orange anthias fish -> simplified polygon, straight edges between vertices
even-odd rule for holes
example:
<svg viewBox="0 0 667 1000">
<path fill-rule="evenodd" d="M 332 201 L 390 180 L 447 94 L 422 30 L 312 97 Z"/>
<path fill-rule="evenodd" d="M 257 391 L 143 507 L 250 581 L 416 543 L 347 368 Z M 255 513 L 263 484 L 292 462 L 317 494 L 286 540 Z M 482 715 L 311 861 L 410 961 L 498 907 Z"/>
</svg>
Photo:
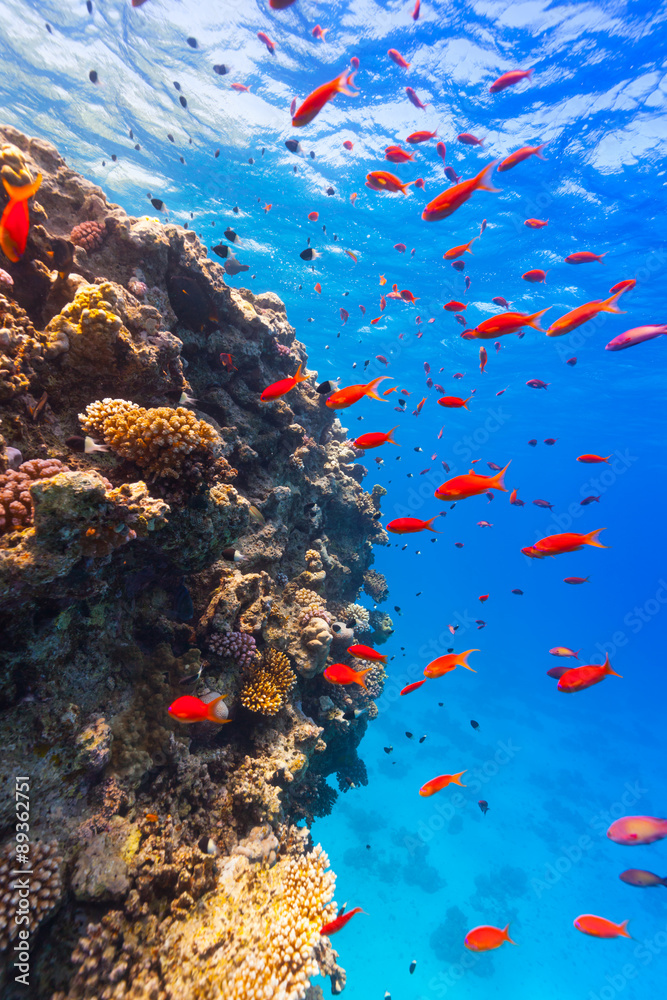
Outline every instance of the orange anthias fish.
<svg viewBox="0 0 667 1000">
<path fill-rule="evenodd" d="M 436 793 L 451 784 L 455 784 L 465 788 L 460 779 L 466 772 L 465 770 L 455 774 L 444 774 L 429 780 L 419 790 L 420 797 L 428 797 Z"/>
<path fill-rule="evenodd" d="M 425 520 L 410 517 L 400 518 L 393 520 L 387 524 L 386 530 L 392 533 L 401 534 L 412 533 L 427 530 L 437 533 L 432 527 L 432 522 L 441 514 L 437 514 L 429 519 Z"/>
<path fill-rule="evenodd" d="M 616 307 L 616 303 L 626 289 L 622 289 L 606 300 L 595 300 L 578 307 L 562 316 L 551 325 L 546 332 L 549 337 L 563 336 L 597 316 L 601 312 L 606 312 L 619 314 L 623 312 Z"/>
<path fill-rule="evenodd" d="M 424 679 L 419 681 L 409 684 L 400 691 L 400 696 L 404 696 L 420 688 L 427 681 Z"/>
<path fill-rule="evenodd" d="M 280 398 L 289 392 L 299 383 L 307 380 L 308 376 L 301 374 L 302 364 L 300 364 L 296 374 L 294 376 L 283 379 L 267 387 L 262 393 L 260 397 L 260 401 L 271 401 Z"/>
<path fill-rule="evenodd" d="M 15 186 L 8 183 L 6 179 L 2 178 L 3 184 L 9 199 L 0 219 L 0 247 L 7 258 L 14 263 L 18 262 L 25 251 L 29 230 L 29 214 L 27 201 L 39 190 L 43 176 L 39 174 L 33 183 L 22 186 Z"/>
<path fill-rule="evenodd" d="M 397 145 L 387 146 L 385 150 L 385 159 L 391 162 L 400 163 L 414 160 L 414 155 Z"/>
<path fill-rule="evenodd" d="M 463 311 L 467 309 L 467 304 L 455 300 L 450 301 L 442 307 L 445 311 L 456 312 Z"/>
<path fill-rule="evenodd" d="M 357 658 L 377 662 L 386 663 L 387 659 L 387 656 L 378 652 L 371 647 L 361 644 L 349 646 L 347 652 L 351 655 Z"/>
<path fill-rule="evenodd" d="M 489 176 L 499 161 L 495 160 L 484 168 L 476 177 L 468 181 L 463 181 L 444 191 L 427 205 L 422 214 L 422 220 L 427 221 L 438 221 L 448 217 L 466 202 L 477 189 L 492 192 L 496 192 L 500 190 L 491 186 Z"/>
<path fill-rule="evenodd" d="M 541 151 L 546 144 L 542 144 L 534 147 L 528 146 L 523 147 L 515 152 L 511 154 L 498 165 L 498 171 L 503 172 L 512 168 L 521 162 L 534 155 L 543 160 L 546 159 L 541 155 Z"/>
<path fill-rule="evenodd" d="M 460 397 L 452 396 L 443 396 L 437 400 L 438 404 L 444 407 L 453 408 L 464 408 L 468 410 L 466 403 L 473 397 L 471 396 L 466 398 L 465 400 Z"/>
<path fill-rule="evenodd" d="M 542 228 L 548 225 L 548 220 L 540 220 L 533 218 L 531 218 L 524 221 L 524 225 L 530 228 L 537 229 Z"/>
<path fill-rule="evenodd" d="M 547 536 L 536 542 L 533 548 L 541 555 L 538 557 L 553 556 L 578 551 L 586 545 L 603 548 L 610 547 L 604 545 L 598 541 L 597 536 L 606 528 L 594 530 L 588 533 L 564 533 Z"/>
<path fill-rule="evenodd" d="M 335 663 L 326 668 L 323 674 L 326 680 L 333 684 L 342 685 L 347 685 L 353 683 L 360 684 L 365 690 L 365 675 L 372 667 L 365 668 L 360 671 L 356 671 L 348 665 L 341 663 Z"/>
<path fill-rule="evenodd" d="M 275 56 L 275 49 L 276 45 L 265 32 L 260 31 L 257 34 L 258 39 L 264 43 L 271 54 Z"/>
<path fill-rule="evenodd" d="M 462 666 L 473 672 L 477 672 L 467 664 L 467 658 L 472 652 L 481 651 L 477 649 L 471 649 L 461 653 L 446 654 L 435 659 L 428 664 L 424 670 L 424 676 L 431 679 L 443 676 L 447 673 L 452 671 L 458 666 Z"/>
<path fill-rule="evenodd" d="M 364 912 L 360 907 L 356 907 L 350 911 L 343 913 L 329 923 L 325 924 L 320 930 L 321 935 L 331 936 L 345 926 L 352 917 L 358 913 Z"/>
<path fill-rule="evenodd" d="M 475 237 L 465 244 L 462 244 L 449 249 L 443 255 L 443 259 L 448 260 L 452 260 L 461 256 L 466 252 L 472 254 L 470 247 L 477 237 Z"/>
<path fill-rule="evenodd" d="M 469 950 L 479 952 L 492 950 L 498 948 L 504 943 L 517 944 L 509 936 L 509 924 L 502 929 L 489 925 L 481 925 L 471 930 L 466 936 L 464 943 Z"/>
<path fill-rule="evenodd" d="M 355 448 L 362 450 L 367 450 L 378 447 L 386 443 L 391 443 L 397 445 L 392 435 L 399 425 L 395 425 L 388 433 L 376 432 L 371 432 L 360 436 L 352 442 Z"/>
<path fill-rule="evenodd" d="M 480 364 L 480 370 L 483 374 L 488 360 L 488 355 L 486 349 L 482 345 L 479 350 Z"/>
<path fill-rule="evenodd" d="M 514 85 L 524 79 L 529 78 L 533 71 L 532 68 L 526 71 L 518 70 L 509 71 L 502 75 L 493 83 L 489 89 L 490 94 L 500 92 L 510 86 Z"/>
<path fill-rule="evenodd" d="M 186 695 L 178 698 L 168 709 L 169 714 L 182 723 L 192 723 L 206 721 L 222 724 L 233 721 L 221 714 L 227 711 L 223 701 L 224 696 L 217 697 L 212 701 L 207 703 L 194 696 Z"/>
<path fill-rule="evenodd" d="M 346 70 L 334 79 L 324 84 L 311 93 L 297 110 L 292 120 L 293 127 L 302 127 L 312 121 L 322 109 L 326 103 L 339 93 L 354 97 L 358 96 L 358 92 L 348 89 L 354 85 L 355 72 L 350 73 Z"/>
<path fill-rule="evenodd" d="M 604 457 L 594 454 L 584 454 L 577 457 L 577 461 L 585 464 L 606 463 L 608 464 L 611 455 Z"/>
<path fill-rule="evenodd" d="M 604 665 L 588 664 L 573 668 L 564 672 L 559 680 L 558 690 L 567 693 L 574 693 L 594 685 L 602 681 L 608 676 L 612 675 L 622 678 L 619 674 L 612 670 L 607 653 Z"/>
<path fill-rule="evenodd" d="M 428 131 L 417 131 L 410 134 L 406 139 L 407 142 L 413 144 L 421 143 L 437 137 L 437 131 L 430 132 Z"/>
<path fill-rule="evenodd" d="M 649 816 L 627 816 L 615 820 L 607 830 L 607 837 L 616 843 L 625 846 L 631 846 L 648 845 L 667 837 L 667 819 L 663 819 Z"/>
<path fill-rule="evenodd" d="M 589 914 L 584 914 L 576 918 L 573 923 L 575 928 L 584 933 L 591 936 L 608 939 L 620 937 L 632 938 L 627 930 L 628 919 L 619 924 L 616 924 L 610 920 L 597 916 Z"/>
<path fill-rule="evenodd" d="M 393 193 L 400 191 L 405 195 L 408 193 L 407 188 L 415 182 L 404 183 L 396 176 L 386 171 L 374 171 L 366 175 L 366 186 L 374 190 L 381 191 L 387 191 Z"/>
<path fill-rule="evenodd" d="M 378 400 L 382 400 L 375 390 L 381 381 L 391 377 L 388 376 L 380 376 L 373 379 L 368 384 L 357 384 L 340 389 L 327 398 L 326 403 L 327 407 L 334 409 L 339 409 L 346 408 L 355 403 L 365 396 Z"/>
<path fill-rule="evenodd" d="M 600 255 L 589 251 L 580 251 L 569 255 L 564 258 L 564 262 L 571 264 L 581 264 L 596 261 L 604 264 L 603 258 L 608 254 L 606 252 Z"/>
<path fill-rule="evenodd" d="M 489 339 L 518 332 L 523 326 L 528 326 L 540 332 L 544 332 L 538 324 L 538 319 L 551 307 L 548 307 L 533 314 L 525 314 L 507 311 L 483 321 L 471 332 L 473 339 Z"/>
<path fill-rule="evenodd" d="M 507 492 L 504 482 L 504 476 L 511 462 L 493 476 L 484 476 L 471 471 L 467 474 L 454 477 L 441 485 L 435 492 L 435 498 L 442 500 L 461 500 L 484 493 L 492 489 Z"/>
<path fill-rule="evenodd" d="M 411 65 L 404 58 L 396 49 L 390 48 L 386 54 L 398 65 L 403 68 L 407 68 Z"/>
</svg>

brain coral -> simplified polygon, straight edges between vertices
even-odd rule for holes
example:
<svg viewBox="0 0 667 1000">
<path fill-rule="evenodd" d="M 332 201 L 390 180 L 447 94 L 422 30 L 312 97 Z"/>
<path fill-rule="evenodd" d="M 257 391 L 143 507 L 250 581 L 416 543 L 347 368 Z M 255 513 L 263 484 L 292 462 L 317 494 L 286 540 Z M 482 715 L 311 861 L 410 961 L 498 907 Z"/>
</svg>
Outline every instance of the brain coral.
<svg viewBox="0 0 667 1000">
<path fill-rule="evenodd" d="M 79 417 L 82 427 L 87 434 L 99 437 L 117 454 L 146 470 L 150 478 L 168 477 L 177 478 L 187 455 L 198 449 L 209 451 L 219 442 L 217 433 L 209 424 L 200 420 L 188 409 L 164 407 L 145 409 L 129 401 L 106 398 L 89 405 Z"/>
<path fill-rule="evenodd" d="M 29 526 L 33 521 L 34 510 L 32 498 L 29 490 L 31 483 L 41 479 L 50 478 L 67 469 L 59 460 L 46 460 L 36 459 L 24 463 L 16 470 L 9 469 L 7 472 L 0 474 L 0 534 Z"/>
<path fill-rule="evenodd" d="M 244 686 L 241 692 L 241 701 L 244 706 L 252 711 L 268 716 L 275 715 L 287 700 L 287 696 L 296 683 L 296 676 L 290 665 L 288 657 L 283 653 L 270 647 L 265 654 L 262 666 L 255 672 L 253 676 Z"/>
<path fill-rule="evenodd" d="M 106 229 L 104 225 L 95 221 L 85 221 L 75 226 L 72 230 L 70 235 L 70 239 L 72 243 L 83 248 L 88 252 L 94 251 L 100 248 L 104 243 L 106 236 Z"/>
</svg>

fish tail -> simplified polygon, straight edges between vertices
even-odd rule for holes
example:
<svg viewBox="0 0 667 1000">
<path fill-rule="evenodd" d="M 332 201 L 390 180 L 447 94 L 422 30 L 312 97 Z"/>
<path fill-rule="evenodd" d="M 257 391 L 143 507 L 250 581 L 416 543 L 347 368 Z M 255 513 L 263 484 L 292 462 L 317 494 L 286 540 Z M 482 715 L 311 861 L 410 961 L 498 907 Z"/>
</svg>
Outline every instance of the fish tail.
<svg viewBox="0 0 667 1000">
<path fill-rule="evenodd" d="M 372 670 L 372 666 L 356 672 L 354 678 L 355 682 L 367 690 L 367 686 L 365 682 L 365 674 Z"/>
<path fill-rule="evenodd" d="M 504 476 L 511 463 L 511 459 L 505 467 L 501 470 L 493 477 L 492 476 L 489 485 L 490 488 L 494 488 L 500 491 L 507 492 L 507 489 L 504 484 Z"/>
<path fill-rule="evenodd" d="M 619 926 L 619 935 L 628 938 L 632 937 L 627 931 L 627 926 L 630 920 L 624 920 Z"/>
<path fill-rule="evenodd" d="M 475 179 L 475 189 L 491 192 L 498 192 L 502 189 L 498 189 L 492 186 L 488 177 L 496 166 L 500 162 L 496 159 L 489 164 L 479 173 Z"/>
<path fill-rule="evenodd" d="M 574 653 L 574 657 L 577 659 L 579 659 L 578 654 L 581 650 L 581 649 L 575 652 Z"/>
<path fill-rule="evenodd" d="M 613 675 L 618 677 L 622 679 L 622 675 L 619 674 L 612 669 L 610 663 L 609 656 L 607 652 L 605 662 L 603 665 L 605 669 L 605 676 Z"/>
<path fill-rule="evenodd" d="M 297 371 L 294 377 L 295 380 L 295 384 L 308 380 L 308 376 L 302 373 L 303 362 L 299 366 Z"/>
<path fill-rule="evenodd" d="M 604 545 L 598 541 L 598 535 L 607 528 L 603 528 L 601 529 L 597 529 L 588 533 L 584 535 L 584 543 L 595 547 L 605 548 L 610 547 Z"/>
<path fill-rule="evenodd" d="M 461 787 L 468 787 L 463 785 L 460 779 L 467 769 L 463 771 L 456 774 L 452 775 L 451 779 L 451 783 L 457 784 Z"/>
<path fill-rule="evenodd" d="M 623 311 L 616 307 L 616 303 L 625 290 L 626 289 L 622 289 L 603 302 L 600 311 L 621 314 Z"/>
<path fill-rule="evenodd" d="M 391 429 L 386 436 L 386 440 L 388 443 L 392 443 L 397 446 L 401 446 L 392 438 L 393 433 L 398 427 L 400 425 L 397 425 Z"/>
<path fill-rule="evenodd" d="M 509 933 L 509 922 L 503 930 L 503 939 L 509 943 L 516 945 L 516 943 L 510 938 Z"/>
<path fill-rule="evenodd" d="M 407 195 L 407 188 L 415 183 L 414 181 L 410 182 L 407 182 L 401 185 L 401 190 L 404 195 Z"/>
<path fill-rule="evenodd" d="M 337 79 L 335 88 L 337 92 L 345 94 L 354 97 L 358 96 L 358 91 L 352 91 L 348 88 L 355 86 L 354 79 L 357 71 L 348 74 L 346 69 Z"/>
<path fill-rule="evenodd" d="M 543 160 L 547 159 L 541 155 L 542 148 L 543 150 L 547 144 L 548 143 L 541 143 L 536 149 L 534 155 L 538 157 L 539 159 Z"/>
<path fill-rule="evenodd" d="M 221 695 L 208 703 L 206 717 L 208 721 L 214 722 L 219 724 L 223 724 L 232 720 L 228 719 L 222 719 L 218 717 L 215 710 L 218 705 L 223 701 L 225 696 Z"/>
<path fill-rule="evenodd" d="M 468 410 L 467 403 L 471 398 L 472 400 L 472 395 L 466 399 L 463 404 L 463 409 L 464 407 L 467 411 Z"/>
<path fill-rule="evenodd" d="M 42 176 L 40 173 L 35 180 L 30 184 L 19 186 L 12 185 L 3 177 L 2 179 L 5 190 L 8 196 L 11 201 L 25 201 L 34 196 L 38 190 L 42 182 Z"/>
<path fill-rule="evenodd" d="M 526 324 L 534 329 L 539 331 L 544 332 L 537 324 L 537 320 L 548 311 L 552 307 L 548 307 L 535 313 L 530 315 Z"/>
<path fill-rule="evenodd" d="M 392 378 L 389 376 L 381 376 L 372 380 L 367 384 L 366 389 L 365 395 L 369 397 L 377 400 L 381 400 L 381 397 L 374 391 L 377 385 L 383 380 L 387 378 Z"/>
<path fill-rule="evenodd" d="M 425 526 L 431 531 L 435 533 L 440 533 L 431 527 L 432 522 L 440 515 L 439 513 L 424 522 Z"/>
<path fill-rule="evenodd" d="M 471 649 L 460 654 L 457 660 L 457 664 L 464 667 L 472 672 L 476 672 L 473 668 L 468 665 L 467 660 L 468 655 L 473 652 L 480 651 L 479 649 Z"/>
</svg>

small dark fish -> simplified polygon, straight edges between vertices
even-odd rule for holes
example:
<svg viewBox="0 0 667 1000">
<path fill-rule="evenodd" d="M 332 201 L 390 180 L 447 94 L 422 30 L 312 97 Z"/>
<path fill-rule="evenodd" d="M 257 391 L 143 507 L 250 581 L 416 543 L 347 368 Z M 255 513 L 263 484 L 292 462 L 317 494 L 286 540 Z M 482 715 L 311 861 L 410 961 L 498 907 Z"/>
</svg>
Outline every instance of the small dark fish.
<svg viewBox="0 0 667 1000">
<path fill-rule="evenodd" d="M 535 505 L 541 508 L 552 509 L 554 505 L 544 500 L 538 499 L 531 502 Z"/>
<path fill-rule="evenodd" d="M 249 270 L 249 265 L 241 264 L 235 257 L 230 257 L 225 261 L 224 268 L 225 272 L 233 276 Z"/>
<path fill-rule="evenodd" d="M 238 206 L 234 206 L 232 210 L 234 213 L 238 215 L 240 210 Z"/>
<path fill-rule="evenodd" d="M 216 149 L 214 154 L 214 158 L 219 158 L 220 153 L 220 149 Z"/>
<path fill-rule="evenodd" d="M 199 671 L 194 674 L 188 676 L 179 680 L 179 684 L 183 686 L 190 685 L 196 683 L 199 679 L 202 673 L 203 665 L 201 665 Z"/>
<path fill-rule="evenodd" d="M 546 438 L 548 439 L 544 439 L 544 444 L 547 445 L 551 446 L 555 444 L 557 440 L 558 439 L 550 438 Z"/>
<path fill-rule="evenodd" d="M 495 463 L 491 462 L 486 463 L 490 469 L 494 471 L 500 471 L 502 467 L 501 467 Z"/>
<path fill-rule="evenodd" d="M 173 144 L 175 141 L 175 140 L 172 134 L 170 132 L 167 136 L 168 140 L 172 142 Z"/>
<path fill-rule="evenodd" d="M 425 735 L 423 735 L 419 740 L 418 742 L 421 744 L 426 740 L 427 736 Z"/>
<path fill-rule="evenodd" d="M 231 252 L 230 247 L 222 244 L 218 244 L 217 246 L 211 248 L 213 252 L 217 254 L 220 258 L 227 258 Z"/>
<path fill-rule="evenodd" d="M 465 288 L 466 292 L 470 288 L 471 284 L 471 278 L 468 276 L 466 276 L 464 284 L 465 284 Z"/>
<path fill-rule="evenodd" d="M 95 70 L 91 70 L 89 73 L 89 79 L 91 83 L 95 84 L 99 83 L 99 78 L 98 74 Z"/>
<path fill-rule="evenodd" d="M 573 668 L 569 666 L 557 666 L 547 671 L 547 676 L 556 679 L 560 679 L 564 673 Z"/>
<path fill-rule="evenodd" d="M 366 845 L 366 849 L 370 850 L 372 845 L 368 844 Z"/>
<path fill-rule="evenodd" d="M 385 753 L 388 754 L 390 754 L 393 750 L 393 746 L 388 746 L 390 747 L 385 747 L 383 748 Z"/>
<path fill-rule="evenodd" d="M 180 103 L 183 108 L 187 108 L 187 100 L 182 94 L 179 98 Z"/>
<path fill-rule="evenodd" d="M 413 960 L 410 964 L 409 969 L 409 973 L 412 975 L 414 972 L 417 964 L 416 960 Z"/>
<path fill-rule="evenodd" d="M 319 255 L 317 251 L 309 247 L 300 253 L 300 258 L 305 261 L 310 261 L 317 258 Z"/>
<path fill-rule="evenodd" d="M 593 502 L 599 502 L 601 498 L 600 496 L 590 496 L 585 498 L 580 501 L 580 505 L 586 506 Z"/>
<path fill-rule="evenodd" d="M 177 81 L 173 81 L 173 85 L 178 92 L 182 91 L 181 90 L 181 86 L 179 82 Z"/>
<path fill-rule="evenodd" d="M 219 75 L 227 75 L 228 71 L 227 67 L 223 64 L 217 64 L 213 66 L 214 72 Z"/>
<path fill-rule="evenodd" d="M 250 165 L 254 165 L 255 161 L 253 157 L 249 157 L 248 162 Z"/>
<path fill-rule="evenodd" d="M 150 199 L 152 205 L 157 211 L 162 212 L 166 212 L 166 208 L 165 204 L 161 199 L 155 198 Z"/>
<path fill-rule="evenodd" d="M 480 800 L 479 799 L 478 804 L 481 810 L 484 815 L 486 814 L 489 808 L 488 802 L 485 800 Z"/>
<path fill-rule="evenodd" d="M 293 139 L 289 139 L 285 141 L 286 148 L 291 152 L 295 154 L 300 151 L 300 144 L 297 140 Z"/>
<path fill-rule="evenodd" d="M 229 227 L 224 231 L 224 236 L 231 242 L 237 244 L 239 239 L 238 236 L 234 230 Z"/>
<path fill-rule="evenodd" d="M 196 49 L 198 48 L 198 44 L 197 40 L 193 37 L 188 37 L 187 39 L 187 43 L 191 48 Z"/>
<path fill-rule="evenodd" d="M 509 304 L 506 299 L 501 296 L 496 297 L 492 298 L 492 302 L 497 305 L 505 309 L 509 309 Z"/>
<path fill-rule="evenodd" d="M 335 195 L 335 189 L 332 187 L 330 187 L 326 189 L 326 195 L 331 196 Z"/>
<path fill-rule="evenodd" d="M 525 384 L 529 387 L 540 389 L 547 389 L 548 385 L 549 384 L 539 379 L 529 379 Z"/>
<path fill-rule="evenodd" d="M 412 733 L 408 731 L 406 731 L 405 734 L 407 738 L 412 739 L 414 738 Z"/>
<path fill-rule="evenodd" d="M 566 362 L 567 365 L 572 367 L 576 365 L 577 361 L 577 357 L 573 357 L 569 359 Z"/>
<path fill-rule="evenodd" d="M 464 543 L 460 542 L 455 542 L 457 543 L 454 543 L 457 548 L 461 549 L 464 547 Z"/>
<path fill-rule="evenodd" d="M 112 162 L 116 162 L 118 158 L 116 154 L 112 154 L 111 157 Z"/>
<path fill-rule="evenodd" d="M 402 611 L 400 607 L 398 606 L 394 606 L 394 611 L 400 615 L 402 616 Z"/>
<path fill-rule="evenodd" d="M 646 870 L 630 869 L 623 872 L 619 875 L 620 880 L 629 885 L 642 888 L 663 886 L 667 887 L 667 878 L 659 876 Z"/>
<path fill-rule="evenodd" d="M 233 547 L 229 547 L 222 550 L 222 555 L 225 560 L 237 563 L 242 561 L 244 557 Z"/>
<path fill-rule="evenodd" d="M 184 621 L 190 620 L 194 615 L 194 606 L 189 591 L 185 585 L 181 583 L 175 594 L 173 610 L 175 616 Z"/>
<path fill-rule="evenodd" d="M 452 263 L 452 267 L 456 270 L 460 272 L 461 271 L 465 268 L 465 264 L 462 260 L 457 260 Z"/>
<path fill-rule="evenodd" d="M 471 726 L 474 730 L 478 730 L 480 727 L 479 723 L 475 720 L 470 720 L 470 724 Z"/>
<path fill-rule="evenodd" d="M 49 33 L 49 34 L 53 34 L 53 32 L 52 28 L 50 24 L 46 23 L 46 25 L 45 23 L 46 29 Z"/>
<path fill-rule="evenodd" d="M 330 394 L 337 390 L 337 382 L 327 380 L 316 387 L 316 392 L 319 394 Z"/>
<path fill-rule="evenodd" d="M 530 439 L 528 442 L 529 445 L 533 447 L 534 447 L 538 444 L 537 439 Z"/>
<path fill-rule="evenodd" d="M 92 15 L 93 11 L 93 5 L 92 0 L 86 0 L 86 6 L 88 13 Z"/>
<path fill-rule="evenodd" d="M 451 182 L 456 184 L 460 181 L 460 177 L 456 173 L 456 172 L 452 166 L 446 166 L 444 171 L 446 176 Z"/>
<path fill-rule="evenodd" d="M 521 589 L 517 588 L 511 591 L 512 594 L 519 595 L 523 595 L 524 592 Z"/>
</svg>

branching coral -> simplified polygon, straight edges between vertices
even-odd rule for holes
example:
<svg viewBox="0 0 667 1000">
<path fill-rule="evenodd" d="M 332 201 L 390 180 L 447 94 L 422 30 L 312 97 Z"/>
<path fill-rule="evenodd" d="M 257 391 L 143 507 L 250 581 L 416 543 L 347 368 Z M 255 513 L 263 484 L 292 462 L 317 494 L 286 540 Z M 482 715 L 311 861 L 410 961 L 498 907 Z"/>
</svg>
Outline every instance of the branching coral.
<svg viewBox="0 0 667 1000">
<path fill-rule="evenodd" d="M 386 600 L 389 596 L 389 591 L 387 581 L 383 574 L 374 570 L 370 569 L 365 572 L 363 577 L 364 583 L 364 591 L 375 601 L 380 603 Z"/>
<path fill-rule="evenodd" d="M 231 658 L 240 667 L 249 667 L 254 663 L 257 657 L 256 643 L 254 638 L 251 634 L 236 632 L 228 632 L 224 633 L 213 633 L 208 640 L 208 650 L 218 656 Z"/>
<path fill-rule="evenodd" d="M 31 483 L 44 478 L 50 478 L 65 470 L 65 466 L 60 461 L 35 459 L 24 463 L 16 470 L 11 469 L 0 475 L 0 534 L 29 526 L 33 522 L 34 508 L 30 490 Z"/>
<path fill-rule="evenodd" d="M 244 686 L 241 692 L 241 701 L 244 706 L 252 711 L 268 716 L 274 716 L 285 703 L 288 695 L 296 683 L 296 676 L 290 665 L 288 657 L 283 653 L 271 647 L 264 655 L 262 666 L 255 672 L 253 676 Z"/>
<path fill-rule="evenodd" d="M 167 477 L 175 478 L 179 476 L 185 457 L 200 449 L 210 452 L 219 442 L 218 435 L 211 426 L 204 421 L 198 420 L 190 410 L 180 407 L 176 409 L 161 407 L 145 409 L 129 401 L 106 398 L 88 405 L 84 414 L 78 415 L 82 426 L 86 433 L 103 438 L 104 442 L 116 453 L 146 470 L 151 478 Z"/>
<path fill-rule="evenodd" d="M 37 841 L 31 845 L 30 857 L 32 872 L 30 879 L 30 890 L 27 902 L 31 932 L 35 933 L 38 927 L 63 900 L 63 886 L 61 874 L 62 859 L 58 852 L 57 842 L 48 843 Z M 15 918 L 21 911 L 21 904 L 18 887 L 11 873 L 13 869 L 19 867 L 14 857 L 14 845 L 10 842 L 0 852 L 0 952 L 6 951 L 17 938 L 20 925 L 16 923 Z"/>
<path fill-rule="evenodd" d="M 307 626 L 312 619 L 317 618 L 321 619 L 328 625 L 332 624 L 333 618 L 323 605 L 321 599 L 319 600 L 308 605 L 299 618 L 299 626 L 303 629 Z"/>
<path fill-rule="evenodd" d="M 350 603 L 347 608 L 347 619 L 355 619 L 355 632 L 366 632 L 371 631 L 370 618 L 369 611 L 361 605 L 354 603 Z"/>
</svg>

